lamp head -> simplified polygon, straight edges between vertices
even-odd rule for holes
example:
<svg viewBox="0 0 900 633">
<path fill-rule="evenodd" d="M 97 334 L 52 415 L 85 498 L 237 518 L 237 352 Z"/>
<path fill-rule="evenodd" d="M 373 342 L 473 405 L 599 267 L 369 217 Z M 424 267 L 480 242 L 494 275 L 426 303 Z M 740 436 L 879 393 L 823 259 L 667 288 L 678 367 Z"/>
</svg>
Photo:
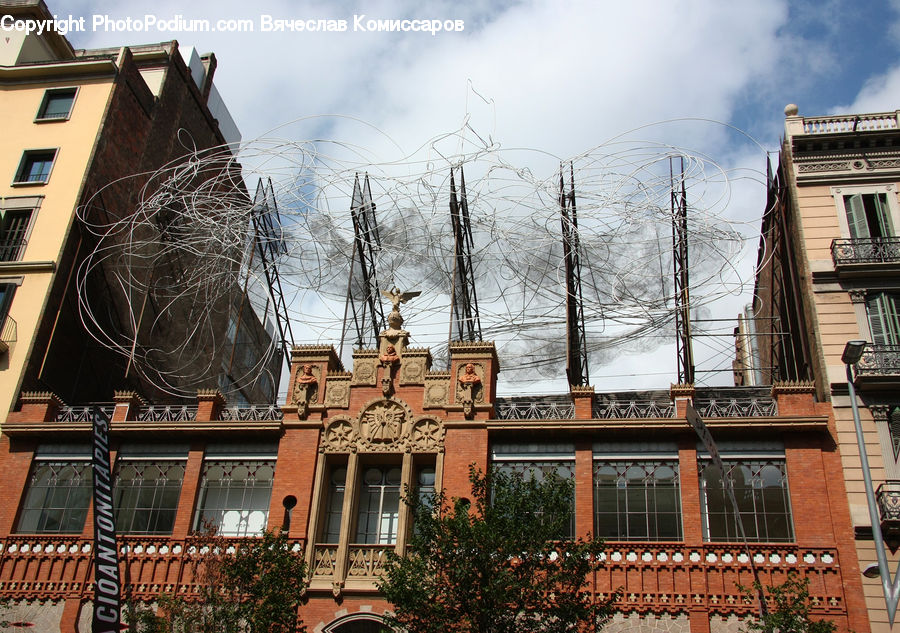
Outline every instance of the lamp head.
<svg viewBox="0 0 900 633">
<path fill-rule="evenodd" d="M 863 340 L 852 340 L 847 342 L 843 351 L 841 359 L 844 364 L 851 365 L 858 363 L 862 356 L 865 346 L 867 342 Z"/>
</svg>

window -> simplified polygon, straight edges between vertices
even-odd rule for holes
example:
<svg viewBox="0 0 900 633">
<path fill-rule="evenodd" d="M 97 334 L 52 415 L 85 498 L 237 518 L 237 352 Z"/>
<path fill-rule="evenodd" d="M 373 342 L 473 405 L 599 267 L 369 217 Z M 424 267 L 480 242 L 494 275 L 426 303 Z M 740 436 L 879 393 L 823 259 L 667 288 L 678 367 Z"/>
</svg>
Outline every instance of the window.
<svg viewBox="0 0 900 633">
<path fill-rule="evenodd" d="M 154 460 L 122 459 L 117 461 L 114 479 L 116 522 L 117 530 L 123 533 L 170 534 L 173 528 L 178 505 L 185 468 L 185 462 L 181 460 Z"/>
<path fill-rule="evenodd" d="M 872 340 L 876 345 L 900 345 L 900 294 L 895 293 L 881 292 L 882 293 L 869 294 L 866 299 L 867 309 Z"/>
<path fill-rule="evenodd" d="M 5 283 L 0 280 L 0 331 L 1 333 L 10 309 L 11 303 L 17 287 L 17 285 L 13 283 Z"/>
<path fill-rule="evenodd" d="M 81 533 L 83 528 L 92 493 L 91 461 L 86 457 L 82 459 L 36 459 L 32 467 L 27 489 L 17 527 L 18 533 Z"/>
<path fill-rule="evenodd" d="M 24 153 L 20 166 L 15 179 L 15 184 L 42 184 L 47 182 L 56 156 L 56 150 L 29 150 Z"/>
<path fill-rule="evenodd" d="M 654 460 L 623 460 L 594 461 L 594 474 L 595 533 L 597 537 L 614 540 L 646 540 L 651 541 L 682 540 L 682 526 L 680 500 L 679 467 L 676 459 Z"/>
<path fill-rule="evenodd" d="M 493 466 L 502 472 L 515 473 L 525 478 L 533 476 L 538 482 L 552 473 L 565 480 L 574 480 L 575 457 L 573 444 L 552 445 L 548 444 L 502 444 L 493 446 L 492 457 Z M 569 525 L 565 534 L 559 535 L 563 538 L 575 538 L 575 501 L 573 488 Z"/>
<path fill-rule="evenodd" d="M 32 217 L 32 209 L 18 209 L 4 212 L 0 225 L 0 261 L 16 261 L 20 260 L 25 250 L 26 240 Z"/>
<path fill-rule="evenodd" d="M 246 458 L 208 459 L 204 463 L 201 475 L 200 492 L 194 525 L 194 530 L 201 530 L 208 526 L 215 528 L 218 534 L 224 536 L 259 536 L 266 528 L 275 467 L 275 459 L 252 459 Z"/>
<path fill-rule="evenodd" d="M 346 478 L 347 470 L 342 466 L 332 469 L 330 480 L 330 486 L 328 504 L 325 519 L 325 525 L 323 533 L 323 542 L 327 544 L 337 544 L 340 539 L 340 534 L 341 520 L 343 512 L 343 504 L 345 493 Z"/>
<path fill-rule="evenodd" d="M 785 464 L 783 458 L 763 458 L 759 459 L 724 459 L 725 476 L 733 488 L 745 534 L 749 541 L 762 542 L 785 542 L 793 540 L 793 534 Z M 740 541 L 741 537 L 731 503 L 724 490 L 722 474 L 711 460 L 705 459 L 700 462 L 701 497 L 704 537 L 707 541 Z"/>
<path fill-rule="evenodd" d="M 401 468 L 388 466 L 384 467 L 372 466 L 363 469 L 362 483 L 359 495 L 359 503 L 357 521 L 357 531 L 355 543 L 364 544 L 395 544 L 397 539 L 400 505 L 401 477 Z"/>
<path fill-rule="evenodd" d="M 76 88 L 65 88 L 63 89 L 50 89 L 46 91 L 36 118 L 40 121 L 55 120 L 68 120 L 76 94 Z"/>
<path fill-rule="evenodd" d="M 891 214 L 886 193 L 858 193 L 844 196 L 844 204 L 851 238 L 868 238 L 889 237 L 894 235 L 891 218 Z"/>
</svg>

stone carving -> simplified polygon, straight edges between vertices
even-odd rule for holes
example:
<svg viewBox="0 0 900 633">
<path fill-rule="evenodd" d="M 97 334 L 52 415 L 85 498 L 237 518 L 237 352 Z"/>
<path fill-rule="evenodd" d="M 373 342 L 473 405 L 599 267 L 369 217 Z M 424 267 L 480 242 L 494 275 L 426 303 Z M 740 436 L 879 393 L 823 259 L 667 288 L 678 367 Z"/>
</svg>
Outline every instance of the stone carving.
<svg viewBox="0 0 900 633">
<path fill-rule="evenodd" d="M 474 404 L 477 402 L 483 402 L 482 380 L 477 370 L 479 368 L 483 374 L 483 369 L 479 364 L 476 369 L 476 364 L 472 363 L 467 363 L 462 369 L 457 380 L 457 399 L 463 406 L 464 415 L 467 419 L 471 419 L 474 415 Z"/>
<path fill-rule="evenodd" d="M 400 453 L 405 452 L 442 452 L 445 433 L 443 425 L 439 419 L 427 415 L 414 418 L 411 409 L 402 400 L 378 399 L 368 403 L 356 417 L 341 415 L 331 418 L 325 425 L 319 450 L 323 453 L 382 452 Z"/>
<path fill-rule="evenodd" d="M 302 371 L 296 376 L 293 394 L 293 401 L 298 408 L 298 414 L 301 419 L 305 419 L 308 415 L 309 411 L 309 405 L 318 401 L 318 368 L 306 363 L 302 368 Z"/>
<path fill-rule="evenodd" d="M 352 384 L 357 385 L 361 385 L 374 386 L 376 377 L 376 358 L 369 359 L 355 359 Z"/>
<path fill-rule="evenodd" d="M 400 361 L 400 359 L 393 344 L 386 345 L 385 352 L 380 355 L 379 359 L 383 367 L 388 368 Z"/>
<path fill-rule="evenodd" d="M 410 437 L 410 447 L 414 450 L 423 451 L 434 450 L 442 448 L 444 431 L 439 421 L 431 418 L 419 418 L 412 426 Z"/>
<path fill-rule="evenodd" d="M 339 417 L 331 420 L 326 426 L 322 446 L 323 451 L 329 451 L 346 452 L 350 451 L 355 444 L 357 439 L 357 434 L 352 421 L 345 417 Z"/>
<path fill-rule="evenodd" d="M 345 408 L 349 407 L 350 392 L 349 383 L 350 381 L 346 379 L 333 379 L 329 378 L 326 382 L 326 386 L 324 402 L 326 407 L 330 407 Z"/>
<path fill-rule="evenodd" d="M 427 408 L 434 407 L 442 407 L 448 405 L 448 400 L 450 376 L 448 375 L 439 379 L 434 379 L 428 378 L 426 381 L 423 406 Z"/>
<path fill-rule="evenodd" d="M 386 400 L 371 405 L 361 413 L 361 427 L 363 438 L 374 444 L 387 444 L 395 442 L 399 439 L 406 414 L 404 407 L 395 401 Z"/>
<path fill-rule="evenodd" d="M 400 380 L 401 384 L 422 384 L 424 378 L 426 359 L 420 356 L 407 356 L 401 368 L 400 375 Z"/>
</svg>

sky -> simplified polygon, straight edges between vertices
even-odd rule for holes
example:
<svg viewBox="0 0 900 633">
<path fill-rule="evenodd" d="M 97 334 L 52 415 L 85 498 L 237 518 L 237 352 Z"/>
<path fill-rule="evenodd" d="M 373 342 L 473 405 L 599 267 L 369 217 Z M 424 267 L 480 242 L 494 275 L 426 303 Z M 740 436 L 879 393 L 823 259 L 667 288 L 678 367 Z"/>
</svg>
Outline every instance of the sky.
<svg viewBox="0 0 900 633">
<path fill-rule="evenodd" d="M 573 156 L 623 135 L 689 148 L 726 167 L 764 171 L 766 152 L 777 152 L 783 130 L 784 106 L 795 102 L 804 116 L 900 109 L 900 0 L 751 1 L 693 0 L 462 2 L 384 0 L 372 2 L 207 1 L 47 1 L 53 13 L 87 17 L 88 31 L 68 35 L 75 48 L 90 48 L 178 39 L 180 46 L 215 52 L 218 61 L 215 82 L 245 140 L 273 136 L 290 139 L 336 139 L 357 143 L 384 159 L 411 154 L 430 139 L 468 124 L 472 133 L 508 149 L 529 148 L 556 158 Z M 674 353 L 669 347 L 655 355 L 631 354 L 591 372 L 597 389 L 662 386 L 673 382 Z M 89 28 L 95 15 L 118 19 L 159 19 L 250 20 L 254 32 L 107 31 Z M 461 32 L 372 32 L 353 29 L 356 15 L 369 19 L 462 20 Z M 754 225 L 766 202 L 759 177 L 735 185 L 725 215 Z M 347 20 L 347 32 L 261 32 L 267 19 Z M 749 299 L 745 291 L 705 315 L 730 320 Z M 732 341 L 724 337 L 710 366 L 724 367 Z M 747 246 L 741 276 L 752 279 L 753 243 Z M 727 371 L 710 381 L 729 381 Z"/>
</svg>

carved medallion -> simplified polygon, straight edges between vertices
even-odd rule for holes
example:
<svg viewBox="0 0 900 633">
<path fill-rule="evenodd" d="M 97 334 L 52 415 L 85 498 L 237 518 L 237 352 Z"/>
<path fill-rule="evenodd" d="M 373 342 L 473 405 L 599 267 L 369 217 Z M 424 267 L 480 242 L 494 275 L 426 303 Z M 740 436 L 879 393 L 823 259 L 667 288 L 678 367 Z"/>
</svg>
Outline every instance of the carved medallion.
<svg viewBox="0 0 900 633">
<path fill-rule="evenodd" d="M 399 440 L 406 414 L 403 406 L 392 400 L 385 400 L 369 406 L 361 415 L 361 432 L 364 438 L 374 444 L 388 444 Z"/>
<path fill-rule="evenodd" d="M 446 406 L 448 402 L 448 385 L 449 378 L 441 381 L 435 381 L 429 380 L 426 384 L 424 403 L 424 407 L 437 407 Z"/>
<path fill-rule="evenodd" d="M 359 359 L 354 362 L 353 384 L 358 385 L 366 385 L 370 386 L 375 384 L 376 374 L 376 363 L 374 358 L 372 359 Z"/>
<path fill-rule="evenodd" d="M 442 448 L 444 431 L 439 421 L 431 418 L 421 418 L 412 425 L 410 437 L 410 445 L 413 451 L 427 451 Z"/>
<path fill-rule="evenodd" d="M 329 422 L 325 429 L 322 445 L 324 450 L 344 452 L 350 451 L 356 440 L 356 434 L 352 421 L 345 418 L 336 418 Z"/>
<path fill-rule="evenodd" d="M 326 383 L 325 399 L 325 407 L 347 408 L 349 405 L 350 394 L 349 381 L 345 379 L 339 380 L 333 380 L 329 379 Z"/>
</svg>

